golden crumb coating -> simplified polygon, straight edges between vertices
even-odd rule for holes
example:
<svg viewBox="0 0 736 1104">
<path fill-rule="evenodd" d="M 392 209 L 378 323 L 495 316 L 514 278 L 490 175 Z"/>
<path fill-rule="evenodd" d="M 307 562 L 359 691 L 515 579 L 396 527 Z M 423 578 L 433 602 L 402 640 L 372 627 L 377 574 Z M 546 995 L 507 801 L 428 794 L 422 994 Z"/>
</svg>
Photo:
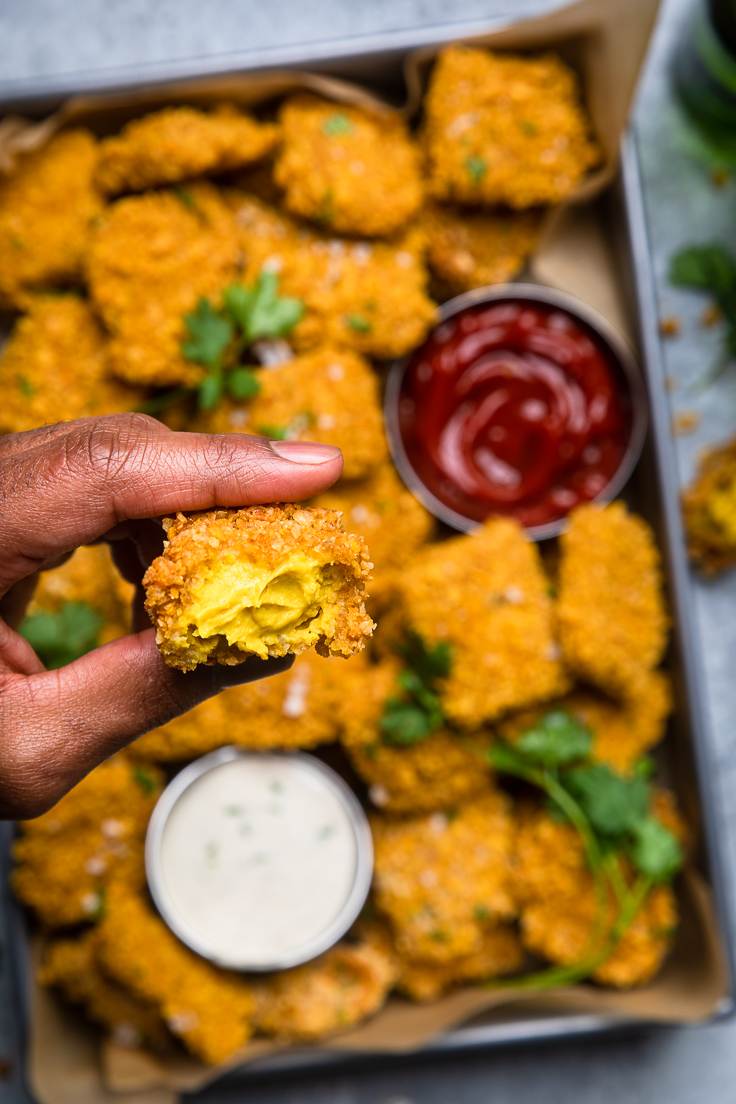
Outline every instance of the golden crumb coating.
<svg viewBox="0 0 736 1104">
<path fill-rule="evenodd" d="M 197 706 L 191 711 L 140 737 L 131 749 L 136 756 L 162 762 L 192 759 L 225 745 L 261 750 L 296 748 L 309 748 L 334 741 L 341 731 L 341 713 L 345 683 L 350 668 L 364 664 L 362 656 L 355 656 L 346 662 L 336 658 L 326 659 L 308 651 L 299 656 L 289 671 L 240 687 L 231 688 Z"/>
<path fill-rule="evenodd" d="M 587 866 L 579 836 L 571 826 L 552 819 L 546 811 L 535 808 L 521 817 L 515 841 L 514 879 L 521 908 L 522 939 L 528 950 L 560 965 L 573 965 L 585 959 L 597 945 L 595 936 L 598 919 L 598 905 L 592 877 Z M 628 988 L 646 983 L 655 975 L 671 947 L 677 920 L 677 908 L 674 894 L 670 886 L 660 885 L 651 890 L 633 921 L 610 956 L 594 971 L 593 978 L 603 984 L 619 988 Z M 618 911 L 612 896 L 607 904 L 608 932 Z"/>
<path fill-rule="evenodd" d="M 373 815 L 372 824 L 375 853 L 374 895 L 376 905 L 392 925 L 398 954 L 437 964 L 480 951 L 488 924 L 511 918 L 515 912 L 510 867 L 514 826 L 509 798 L 496 791 L 464 805 L 451 815 L 440 812 L 404 818 Z"/>
<path fill-rule="evenodd" d="M 539 240 L 542 222 L 542 212 L 528 210 L 523 212 L 471 210 L 436 204 L 428 207 L 423 214 L 422 223 L 427 235 L 427 260 L 433 275 L 443 293 L 452 295 L 483 286 L 510 281 L 518 275 Z"/>
<path fill-rule="evenodd" d="M 384 1002 L 396 976 L 394 958 L 366 940 L 355 943 L 340 943 L 316 960 L 290 970 L 280 971 L 256 987 L 257 998 L 256 1027 L 261 1032 L 284 1040 L 299 1041 L 313 1041 L 348 1029 L 377 1012 Z"/>
<path fill-rule="evenodd" d="M 249 404 L 238 404 L 231 401 L 221 402 L 214 410 L 199 417 L 195 428 L 214 433 L 248 432 L 274 439 L 313 440 L 341 448 L 344 460 L 343 477 L 349 479 L 364 477 L 388 459 L 377 375 L 362 356 L 349 350 L 326 347 L 292 358 L 258 373 L 261 391 Z"/>
<path fill-rule="evenodd" d="M 399 978 L 397 984 L 398 989 L 413 1000 L 423 1002 L 436 999 L 449 989 L 464 982 L 481 982 L 516 973 L 524 966 L 525 952 L 516 928 L 508 924 L 492 924 L 483 931 L 479 948 L 473 952 L 441 963 L 417 961 L 405 958 L 401 961 Z"/>
<path fill-rule="evenodd" d="M 109 377 L 104 335 L 88 305 L 72 294 L 60 296 L 34 296 L 29 300 L 27 313 L 19 318 L 0 354 L 0 433 L 20 432 L 61 421 L 133 410 L 141 401 L 140 393 Z"/>
<path fill-rule="evenodd" d="M 361 650 L 374 627 L 365 610 L 364 585 L 372 567 L 363 538 L 344 531 L 337 512 L 291 505 L 212 511 L 164 521 L 167 537 L 162 555 L 153 561 L 144 578 L 147 611 L 156 630 L 157 643 L 166 664 L 188 671 L 202 663 L 238 664 L 250 655 L 269 656 L 295 655 L 313 646 L 322 655 L 350 656 Z"/>
<path fill-rule="evenodd" d="M 463 727 L 477 728 L 507 711 L 553 697 L 567 686 L 553 634 L 553 608 L 537 548 L 514 520 L 495 518 L 473 532 L 422 550 L 399 583 L 400 598 L 407 615 L 407 625 L 430 644 L 445 640 L 451 646 L 452 664 L 449 676 L 440 682 L 440 694 L 447 719 Z"/>
<path fill-rule="evenodd" d="M 93 236 L 87 262 L 88 281 L 93 303 L 111 334 L 108 350 L 110 369 L 121 379 L 133 384 L 159 386 L 197 383 L 204 369 L 183 357 L 180 346 L 185 335 L 184 315 L 194 310 L 201 296 L 218 300 L 224 288 L 236 278 L 240 249 L 231 214 L 210 184 L 195 184 L 188 190 L 189 202 L 185 203 L 175 192 L 160 192 L 121 199 L 108 208 Z"/>
<path fill-rule="evenodd" d="M 461 734 L 444 728 L 411 745 L 394 745 L 387 743 L 380 729 L 380 719 L 386 701 L 400 693 L 397 683 L 399 665 L 393 661 L 354 670 L 346 686 L 343 710 L 343 743 L 356 771 L 369 786 L 369 796 L 374 805 L 390 813 L 425 812 L 440 809 L 453 809 L 461 802 L 489 788 L 490 776 L 487 752 L 491 742 L 490 733 Z"/>
<path fill-rule="evenodd" d="M 0 304 L 16 306 L 25 306 L 28 293 L 40 289 L 79 283 L 91 225 L 102 209 L 102 200 L 92 181 L 97 159 L 97 147 L 94 137 L 85 130 L 72 130 L 56 136 L 39 150 L 23 155 L 14 171 L 6 177 L 0 176 Z"/>
<path fill-rule="evenodd" d="M 245 193 L 230 192 L 229 200 L 235 215 L 246 263 L 245 282 L 254 281 L 263 269 L 278 272 L 282 294 L 299 298 L 305 306 L 304 316 L 289 337 L 298 349 L 310 349 L 321 345 L 346 346 L 371 357 L 388 358 L 403 355 L 419 344 L 436 319 L 436 307 L 426 292 L 428 275 L 424 260 L 424 235 L 414 229 L 387 243 L 334 238 L 301 226 Z"/>
<path fill-rule="evenodd" d="M 278 141 L 278 128 L 271 124 L 262 124 L 228 105 L 221 105 L 210 113 L 188 107 L 171 107 L 135 119 L 126 125 L 120 133 L 102 141 L 95 180 L 99 188 L 109 196 L 128 191 L 139 191 L 195 177 L 247 166 L 268 154 Z"/>
<path fill-rule="evenodd" d="M 702 457 L 695 479 L 683 495 L 683 512 L 689 555 L 694 565 L 706 575 L 712 575 L 736 565 L 736 438 L 709 451 Z"/>
<path fill-rule="evenodd" d="M 284 205 L 293 214 L 316 221 L 336 232 L 371 237 L 392 234 L 403 226 L 416 214 L 422 199 L 419 153 L 399 115 L 387 110 L 380 113 L 325 101 L 309 95 L 299 95 L 286 100 L 280 111 L 282 142 L 275 164 L 275 180 L 284 191 Z"/>
<path fill-rule="evenodd" d="M 400 480 L 392 464 L 388 462 L 382 464 L 368 477 L 359 481 L 341 482 L 312 501 L 314 505 L 342 511 L 345 527 L 365 537 L 374 567 L 371 589 L 373 596 L 386 594 L 396 576 L 410 564 L 416 551 L 432 537 L 435 527 L 434 518 Z"/>
<path fill-rule="evenodd" d="M 429 175 L 428 189 L 438 199 L 469 204 L 505 204 L 515 209 L 561 202 L 572 193 L 587 171 L 600 160 L 600 153 L 589 133 L 589 123 L 581 106 L 575 73 L 556 55 L 522 56 L 463 46 L 449 46 L 438 55 L 425 101 L 424 145 Z"/>
<path fill-rule="evenodd" d="M 648 672 L 635 693 L 621 703 L 585 687 L 575 688 L 570 694 L 556 702 L 511 716 L 502 722 L 498 731 L 504 739 L 512 742 L 533 725 L 549 710 L 562 710 L 572 715 L 590 729 L 593 739 L 590 758 L 623 773 L 629 772 L 643 755 L 657 745 L 664 738 L 667 719 L 672 707 L 670 681 L 660 671 Z"/>
<path fill-rule="evenodd" d="M 250 983 L 237 974 L 214 967 L 181 944 L 140 894 L 117 882 L 109 888 L 104 917 L 98 926 L 99 960 L 105 972 L 140 999 L 156 1007 L 170 1031 L 203 1061 L 214 1064 L 225 1061 L 246 1044 L 251 1034 L 255 1001 Z"/>
<path fill-rule="evenodd" d="M 623 503 L 618 502 L 608 506 L 585 505 L 571 512 L 568 528 L 561 538 L 558 611 L 559 637 L 565 662 L 573 672 L 615 697 L 626 697 L 636 693 L 647 673 L 660 661 L 666 645 L 668 621 L 663 598 L 660 558 L 651 529 L 644 520 L 629 513 Z"/>
<path fill-rule="evenodd" d="M 29 615 L 41 612 L 57 613 L 67 602 L 84 603 L 96 611 L 103 620 L 98 642 L 104 643 L 128 633 L 132 627 L 131 611 L 134 594 L 134 586 L 124 580 L 115 567 L 109 545 L 80 546 L 61 566 L 41 572 L 36 590 L 28 608 Z"/>
<path fill-rule="evenodd" d="M 92 1020 L 103 1025 L 109 1032 L 112 1040 L 119 1045 L 134 1047 L 145 1045 L 155 1050 L 164 1050 L 170 1042 L 171 1038 L 156 1008 L 136 998 L 122 987 L 105 976 L 97 961 L 98 931 L 92 928 L 75 937 L 55 940 L 46 947 L 38 978 L 40 985 L 58 988 L 70 1002 L 80 1005 Z"/>
</svg>

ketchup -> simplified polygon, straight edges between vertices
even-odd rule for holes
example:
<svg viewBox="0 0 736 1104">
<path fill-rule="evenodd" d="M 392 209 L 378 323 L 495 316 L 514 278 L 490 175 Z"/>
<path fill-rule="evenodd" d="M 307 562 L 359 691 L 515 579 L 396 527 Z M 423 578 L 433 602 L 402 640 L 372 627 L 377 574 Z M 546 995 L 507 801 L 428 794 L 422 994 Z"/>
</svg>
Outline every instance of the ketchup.
<svg viewBox="0 0 736 1104">
<path fill-rule="evenodd" d="M 541 526 L 564 517 L 578 503 L 596 498 L 613 478 L 624 457 L 632 427 L 630 392 L 614 356 L 593 331 L 561 309 L 512 299 L 466 309 L 440 325 L 409 361 L 399 397 L 399 428 L 406 455 L 417 476 L 437 499 L 464 517 L 478 521 L 499 514 L 515 517 L 526 527 Z"/>
</svg>

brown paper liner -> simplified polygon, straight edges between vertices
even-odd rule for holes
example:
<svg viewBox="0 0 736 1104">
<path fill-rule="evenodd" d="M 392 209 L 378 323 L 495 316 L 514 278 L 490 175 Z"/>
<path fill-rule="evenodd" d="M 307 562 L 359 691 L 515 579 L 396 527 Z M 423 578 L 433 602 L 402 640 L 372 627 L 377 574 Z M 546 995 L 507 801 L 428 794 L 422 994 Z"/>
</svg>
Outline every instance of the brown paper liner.
<svg viewBox="0 0 736 1104">
<path fill-rule="evenodd" d="M 535 280 L 572 292 L 597 309 L 625 336 L 628 328 L 614 264 L 594 205 L 588 204 L 613 178 L 622 133 L 627 121 L 634 88 L 656 14 L 658 0 L 583 0 L 562 10 L 477 37 L 472 41 L 509 49 L 555 49 L 571 62 L 582 76 L 585 97 L 604 156 L 602 166 L 588 178 L 569 204 L 552 212 L 531 268 Z M 587 985 L 541 995 L 478 986 L 462 988 L 430 1004 L 416 1005 L 394 996 L 370 1022 L 317 1046 L 323 1051 L 400 1053 L 415 1050 L 469 1020 L 499 1022 L 513 1009 L 516 1015 L 586 1014 L 657 1023 L 699 1022 L 714 1014 L 726 993 L 728 973 L 709 890 L 696 872 L 688 871 L 680 880 L 682 921 L 674 950 L 657 979 L 643 989 L 620 993 Z M 33 981 L 30 1005 L 29 1079 L 40 1104 L 173 1104 L 180 1092 L 200 1088 L 233 1068 L 284 1049 L 277 1044 L 258 1041 L 220 1068 L 207 1068 L 186 1055 L 163 1059 L 107 1043 L 100 1047 L 99 1034 Z M 7 118 L 0 125 L 0 171 L 9 167 L 24 151 L 41 146 L 58 128 L 74 123 L 107 132 L 141 111 L 174 102 L 202 104 L 225 100 L 247 105 L 262 103 L 295 88 L 309 88 L 329 97 L 383 110 L 386 106 L 366 91 L 339 80 L 314 75 L 275 72 L 261 75 L 246 74 L 196 82 L 194 88 L 185 81 L 141 92 L 79 98 L 69 101 L 50 119 L 35 124 Z M 407 88 L 406 115 L 416 116 L 434 49 L 422 49 L 408 56 L 405 68 Z"/>
</svg>

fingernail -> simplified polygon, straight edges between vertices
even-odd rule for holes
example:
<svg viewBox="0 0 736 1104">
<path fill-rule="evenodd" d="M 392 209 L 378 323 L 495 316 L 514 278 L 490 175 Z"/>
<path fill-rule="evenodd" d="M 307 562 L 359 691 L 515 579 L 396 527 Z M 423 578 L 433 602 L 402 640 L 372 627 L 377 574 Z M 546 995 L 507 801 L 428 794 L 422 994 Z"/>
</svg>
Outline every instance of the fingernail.
<svg viewBox="0 0 736 1104">
<path fill-rule="evenodd" d="M 337 459 L 340 455 L 340 450 L 335 447 L 311 442 L 291 441 L 270 441 L 271 448 L 280 457 L 291 462 L 299 464 L 319 465 Z"/>
</svg>

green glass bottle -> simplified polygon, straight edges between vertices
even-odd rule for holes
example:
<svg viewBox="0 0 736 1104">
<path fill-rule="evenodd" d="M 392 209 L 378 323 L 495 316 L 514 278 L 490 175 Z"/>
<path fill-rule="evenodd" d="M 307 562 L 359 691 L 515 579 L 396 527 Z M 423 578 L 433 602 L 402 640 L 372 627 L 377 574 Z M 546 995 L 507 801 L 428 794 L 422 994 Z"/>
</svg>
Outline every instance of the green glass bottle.
<svg viewBox="0 0 736 1104">
<path fill-rule="evenodd" d="M 680 101 L 706 152 L 714 162 L 732 167 L 736 166 L 736 0 L 708 0 L 707 4 L 698 7 L 687 37 L 674 57 L 674 84 Z"/>
</svg>

